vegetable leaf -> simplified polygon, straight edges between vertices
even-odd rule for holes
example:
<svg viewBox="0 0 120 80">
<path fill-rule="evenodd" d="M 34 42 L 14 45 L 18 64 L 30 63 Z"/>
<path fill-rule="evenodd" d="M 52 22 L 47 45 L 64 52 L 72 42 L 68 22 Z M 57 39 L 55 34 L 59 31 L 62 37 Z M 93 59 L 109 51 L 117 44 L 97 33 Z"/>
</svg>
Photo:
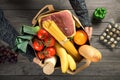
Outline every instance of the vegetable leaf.
<svg viewBox="0 0 120 80">
<path fill-rule="evenodd" d="M 21 29 L 22 33 L 32 34 L 30 35 L 36 35 L 37 33 L 40 29 L 40 27 L 38 26 L 33 27 L 25 25 L 22 26 L 22 31 Z"/>
<path fill-rule="evenodd" d="M 26 53 L 27 45 L 28 45 L 28 41 L 25 41 L 17 45 L 17 48 L 24 52 L 25 53 Z"/>
</svg>

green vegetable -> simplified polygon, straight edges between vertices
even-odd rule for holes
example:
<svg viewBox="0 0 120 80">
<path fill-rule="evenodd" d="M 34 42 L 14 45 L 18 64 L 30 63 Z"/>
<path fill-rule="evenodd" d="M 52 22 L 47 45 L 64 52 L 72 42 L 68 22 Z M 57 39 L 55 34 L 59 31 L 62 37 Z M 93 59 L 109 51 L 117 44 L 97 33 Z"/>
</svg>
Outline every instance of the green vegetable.
<svg viewBox="0 0 120 80">
<path fill-rule="evenodd" d="M 30 35 L 24 35 L 22 36 L 17 36 L 17 38 L 20 38 L 26 40 L 30 40 L 34 37 Z"/>
<path fill-rule="evenodd" d="M 25 41 L 17 45 L 17 48 L 23 52 L 26 53 L 26 49 L 28 44 L 28 41 Z"/>
<path fill-rule="evenodd" d="M 26 53 L 26 50 L 27 46 L 32 39 L 34 35 L 38 34 L 37 33 L 40 29 L 40 27 L 38 26 L 34 26 L 36 27 L 31 26 L 23 25 L 21 30 L 21 34 L 23 35 L 17 36 L 16 41 L 16 47 L 13 49 L 17 51 L 18 49 L 19 52 Z"/>
<path fill-rule="evenodd" d="M 26 50 L 29 40 L 33 39 L 32 38 L 32 36 L 18 36 L 16 39 L 16 47 L 18 47 L 14 49 L 17 50 L 18 49 L 24 53 L 26 53 Z"/>
<path fill-rule="evenodd" d="M 32 34 L 30 35 L 36 35 L 36 34 L 40 29 L 40 27 L 38 26 L 33 27 L 25 25 L 22 26 L 22 31 L 21 29 L 22 33 Z"/>
<path fill-rule="evenodd" d="M 107 8 L 96 8 L 93 14 L 93 17 L 100 20 L 104 19 L 106 15 L 107 10 L 105 9 Z"/>
<path fill-rule="evenodd" d="M 70 41 L 74 40 L 73 39 L 73 37 L 69 37 Z"/>
</svg>

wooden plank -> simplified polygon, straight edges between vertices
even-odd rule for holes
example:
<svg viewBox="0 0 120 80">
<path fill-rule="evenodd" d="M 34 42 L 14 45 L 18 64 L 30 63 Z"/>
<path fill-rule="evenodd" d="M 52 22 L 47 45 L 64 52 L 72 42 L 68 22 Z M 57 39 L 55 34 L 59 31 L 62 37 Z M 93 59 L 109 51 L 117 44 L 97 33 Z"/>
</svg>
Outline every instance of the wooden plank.
<svg viewBox="0 0 120 80">
<path fill-rule="evenodd" d="M 34 17 L 38 12 L 40 9 L 35 9 L 37 10 L 4 10 L 5 17 L 10 21 L 13 22 L 19 22 L 17 23 L 22 22 L 31 22 Z M 74 15 L 74 11 L 73 10 L 69 10 L 73 13 Z"/>
<path fill-rule="evenodd" d="M 58 9 L 72 9 L 72 7 L 70 5 L 69 0 L 50 0 L 52 1 L 46 0 L 41 0 L 43 1 L 39 0 L 24 0 L 26 1 L 22 0 L 11 0 L 13 1 L 5 0 L 1 0 L 0 3 L 0 7 L 2 7 L 4 9 L 39 9 L 43 7 L 44 5 L 48 4 L 52 4 Z M 95 9 L 97 7 L 106 7 L 108 9 L 114 9 L 118 10 L 119 9 L 120 10 L 119 4 L 120 6 L 120 1 L 118 0 L 102 0 L 98 1 L 94 0 L 90 1 L 92 0 L 85 0 L 87 5 L 88 9 Z M 60 5 L 61 4 L 63 5 Z"/>
<path fill-rule="evenodd" d="M 76 75 L 87 76 L 115 76 L 113 77 L 117 76 L 120 76 L 120 71 L 119 66 L 120 68 L 120 62 L 103 62 L 101 63 L 92 63 L 89 67 L 82 71 L 78 74 Z M 42 70 L 39 66 L 32 63 L 28 63 L 29 62 L 25 63 L 21 63 L 13 64 L 9 65 L 11 64 L 0 65 L 0 75 L 46 75 L 44 74 L 43 74 Z M 62 74 L 60 69 L 56 69 L 54 73 L 52 74 L 53 76 L 57 75 L 60 76 L 58 75 L 70 76 L 67 74 Z"/>
<path fill-rule="evenodd" d="M 100 62 L 102 63 L 103 62 L 120 62 L 120 57 L 119 59 L 120 53 L 119 54 L 120 50 L 120 49 L 115 49 L 112 51 L 108 49 L 98 49 L 102 54 L 102 58 Z"/>
<path fill-rule="evenodd" d="M 0 76 L 1 78 L 1 80 L 27 80 L 25 79 L 30 80 L 59 80 L 57 79 L 62 80 L 97 80 L 95 79 L 100 80 L 108 80 L 106 79 L 113 80 L 114 79 L 115 80 L 119 80 L 120 78 L 119 76 L 114 76 L 116 77 L 112 76 L 79 76 L 81 75 L 77 76 L 45 76 L 37 75 L 27 76 L 29 75 L 15 76 L 16 75 L 12 76 L 6 75 L 8 76 Z"/>
<path fill-rule="evenodd" d="M 34 64 L 29 62 L 25 63 L 21 62 L 23 63 L 11 64 L 0 65 L 1 67 L 0 71 L 0 75 L 35 75 L 42 74 L 41 68 L 38 66 Z"/>
<path fill-rule="evenodd" d="M 58 80 L 59 77 L 59 80 L 107 80 L 107 79 L 111 80 L 116 79 L 114 80 L 119 80 L 120 78 L 119 76 L 114 76 L 116 77 L 112 76 L 84 76 L 78 75 L 80 76 L 52 76 L 48 77 L 49 79 L 54 80 Z"/>
<path fill-rule="evenodd" d="M 25 79 L 30 80 L 59 80 L 57 79 L 62 80 L 97 80 L 95 79 L 100 80 L 108 80 L 106 79 L 111 80 L 115 79 L 113 80 L 119 80 L 120 78 L 119 76 L 114 76 L 116 77 L 112 76 L 79 76 L 81 75 L 77 76 L 43 76 L 39 75 L 27 76 L 29 75 L 15 76 L 16 75 L 12 76 L 6 75 L 8 76 L 0 76 L 1 78 L 1 80 L 27 80 Z"/>
<path fill-rule="evenodd" d="M 98 49 L 101 51 L 102 55 L 102 60 L 100 62 L 96 63 L 92 63 L 89 67 L 78 74 L 78 75 L 87 76 L 108 76 L 112 75 L 113 77 L 118 76 L 120 75 L 119 69 L 120 65 L 120 60 L 119 56 L 120 56 L 119 52 L 120 50 L 118 49 L 113 50 L 115 51 L 111 51 L 107 49 Z M 34 64 L 35 63 L 31 63 L 27 60 L 26 59 L 25 57 L 21 56 L 19 57 L 22 57 L 18 59 L 20 59 L 17 64 L 1 64 L 0 67 L 0 75 L 45 75 L 42 72 L 42 68 L 41 70 L 39 66 Z M 68 75 L 66 74 L 62 74 L 60 70 L 56 70 L 54 74 L 52 75 Z M 83 63 L 78 64 L 80 65 Z"/>
<path fill-rule="evenodd" d="M 5 0 L 1 0 L 0 3 L 0 7 L 2 7 L 4 9 L 39 9 L 48 4 L 51 4 L 55 6 L 55 8 L 60 9 L 68 9 L 66 8 L 71 9 L 71 7 L 69 3 L 69 0 L 56 0 L 58 1 L 54 0 L 50 0 L 52 1 L 46 0 L 11 0 L 13 1 Z M 60 5 L 61 3 L 62 5 L 63 6 Z"/>
<path fill-rule="evenodd" d="M 120 4 L 120 1 L 118 0 L 102 0 L 96 1 L 98 0 L 91 0 L 93 1 L 89 0 L 85 0 L 87 5 L 88 9 L 95 9 L 97 7 L 104 7 L 108 9 L 120 10 L 120 6 L 119 8 Z"/>
</svg>

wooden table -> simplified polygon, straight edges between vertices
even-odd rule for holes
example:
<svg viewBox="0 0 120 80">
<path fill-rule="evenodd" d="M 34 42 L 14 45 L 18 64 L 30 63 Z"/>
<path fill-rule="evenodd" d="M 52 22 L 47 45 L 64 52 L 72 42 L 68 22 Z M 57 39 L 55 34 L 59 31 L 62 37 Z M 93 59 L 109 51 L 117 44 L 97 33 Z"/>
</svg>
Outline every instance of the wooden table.
<svg viewBox="0 0 120 80">
<path fill-rule="evenodd" d="M 49 76 L 45 76 L 42 72 L 42 69 L 37 65 L 28 61 L 26 58 L 20 55 L 19 56 L 19 60 L 17 64 L 1 64 L 0 67 L 0 80 L 10 80 L 16 79 L 21 80 L 25 79 L 32 80 L 108 80 L 119 80 L 120 78 L 120 48 L 113 49 L 112 51 L 107 47 L 103 45 L 99 42 L 99 37 L 106 27 L 107 27 L 108 23 L 100 23 L 98 24 L 93 24 L 93 28 L 94 28 L 93 34 L 91 42 L 91 45 L 99 49 L 101 52 L 103 56 L 102 60 L 98 63 L 92 63 L 89 67 L 78 74 L 73 76 L 72 75 L 62 74 L 60 70 L 56 70 L 53 74 Z M 68 0 L 0 0 L 0 6 L 4 11 L 6 17 L 15 28 L 18 31 L 23 24 L 30 25 L 31 25 L 32 18 L 34 17 L 39 10 L 40 9 L 47 4 L 53 4 L 56 10 L 57 9 L 61 10 L 64 9 L 68 9 L 72 11 L 73 13 L 73 10 L 71 6 L 70 5 Z M 119 23 L 120 21 L 120 0 L 86 0 L 86 2 L 89 12 L 89 14 L 92 20 L 92 15 L 95 8 L 98 7 L 103 7 L 107 8 L 107 14 L 103 22 L 110 21 L 108 20 L 112 18 L 116 21 L 115 22 Z M 2 76 L 4 75 L 12 75 L 10 76 Z M 14 76 L 15 75 L 17 76 Z M 30 76 L 31 75 L 33 76 Z M 36 75 L 38 76 L 35 76 Z"/>
</svg>

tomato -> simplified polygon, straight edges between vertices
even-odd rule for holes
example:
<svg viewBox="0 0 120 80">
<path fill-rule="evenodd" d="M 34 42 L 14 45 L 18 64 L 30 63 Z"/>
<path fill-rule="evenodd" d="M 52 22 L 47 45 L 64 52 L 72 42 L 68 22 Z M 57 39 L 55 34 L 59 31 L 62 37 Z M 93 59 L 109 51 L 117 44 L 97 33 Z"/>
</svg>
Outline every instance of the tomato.
<svg viewBox="0 0 120 80">
<path fill-rule="evenodd" d="M 41 51 L 44 47 L 43 43 L 41 42 L 43 41 L 38 40 L 34 40 L 33 44 L 33 48 L 37 51 Z"/>
<path fill-rule="evenodd" d="M 38 38 L 42 40 L 46 39 L 48 36 L 48 32 L 46 30 L 42 29 L 40 29 L 37 34 Z"/>
<path fill-rule="evenodd" d="M 39 52 L 37 54 L 38 58 L 43 60 L 44 58 L 45 60 L 45 55 L 43 53 Z"/>
<path fill-rule="evenodd" d="M 46 48 L 47 47 L 51 47 L 55 45 L 55 41 L 54 37 L 51 36 L 49 37 L 44 40 Z"/>
<path fill-rule="evenodd" d="M 55 55 L 56 53 L 56 52 L 55 48 L 51 47 L 49 47 L 44 50 L 45 57 L 49 58 Z"/>
</svg>

